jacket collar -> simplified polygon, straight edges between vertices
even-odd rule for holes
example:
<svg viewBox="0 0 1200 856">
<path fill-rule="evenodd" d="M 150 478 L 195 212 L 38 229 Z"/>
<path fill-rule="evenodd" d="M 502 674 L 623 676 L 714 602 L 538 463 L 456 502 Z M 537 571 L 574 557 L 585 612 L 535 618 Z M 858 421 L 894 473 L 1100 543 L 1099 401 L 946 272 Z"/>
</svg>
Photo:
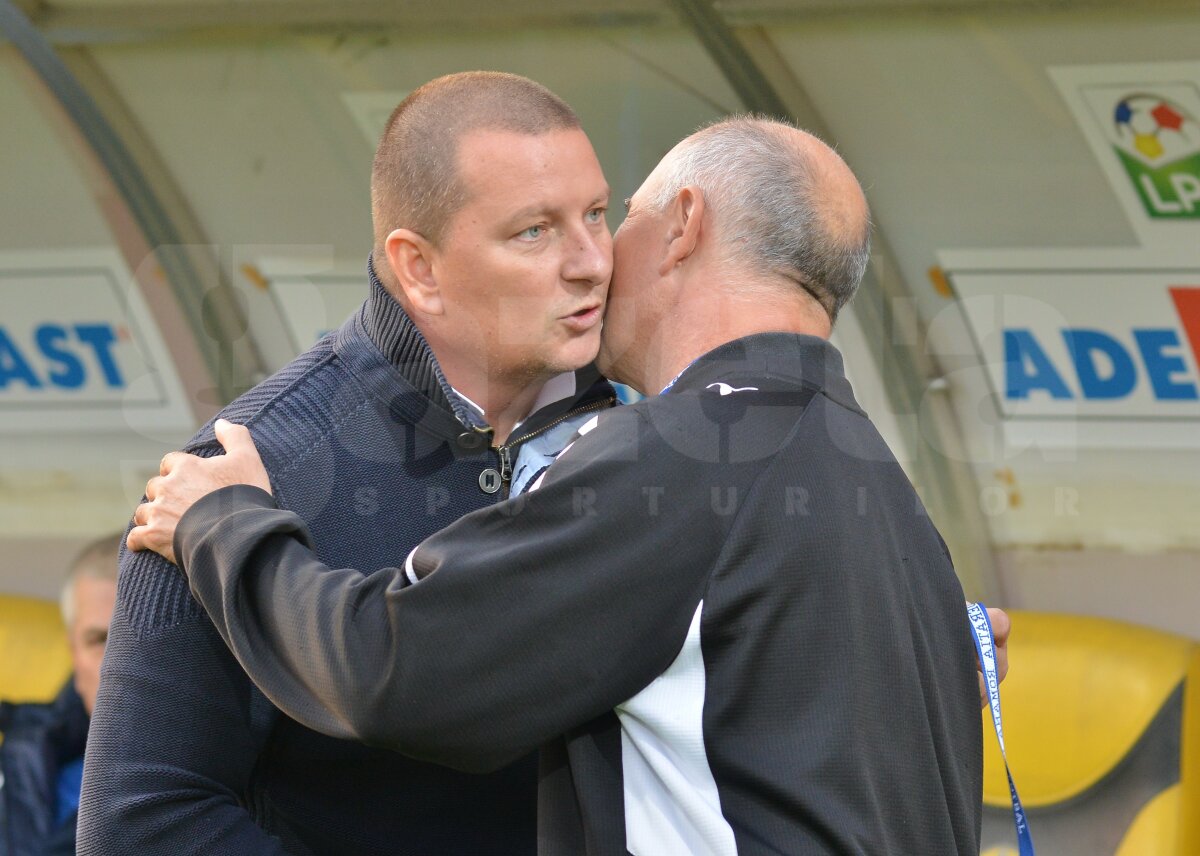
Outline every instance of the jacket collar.
<svg viewBox="0 0 1200 856">
<path fill-rule="evenodd" d="M 436 407 L 452 413 L 459 422 L 466 426 L 486 427 L 471 407 L 454 392 L 445 377 L 425 338 L 400 305 L 387 291 L 374 271 L 373 261 L 369 256 L 367 268 L 371 291 L 362 311 L 362 323 L 367 335 L 389 364 L 393 366 L 415 391 Z"/>
<path fill-rule="evenodd" d="M 705 389 L 711 384 L 724 382 L 736 387 L 739 379 L 755 377 L 776 378 L 814 388 L 835 402 L 855 412 L 866 415 L 856 401 L 850 384 L 845 376 L 841 354 L 829 341 L 815 336 L 787 333 L 763 333 L 734 340 L 705 353 L 688 366 L 672 384 L 672 391 Z"/>
</svg>

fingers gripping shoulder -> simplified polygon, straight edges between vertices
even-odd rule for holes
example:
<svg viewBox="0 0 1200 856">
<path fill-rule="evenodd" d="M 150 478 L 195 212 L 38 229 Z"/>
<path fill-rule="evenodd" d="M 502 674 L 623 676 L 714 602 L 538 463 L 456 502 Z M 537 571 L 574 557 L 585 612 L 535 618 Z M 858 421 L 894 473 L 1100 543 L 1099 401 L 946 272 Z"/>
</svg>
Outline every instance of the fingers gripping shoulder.
<svg viewBox="0 0 1200 856">
<path fill-rule="evenodd" d="M 119 558 L 119 575 L 114 623 L 123 622 L 136 638 L 140 638 L 191 620 L 207 620 L 204 610 L 191 594 L 186 578 L 181 570 L 156 554 L 148 551 L 137 552 L 129 551 L 122 542 Z M 221 453 L 221 447 L 214 441 L 189 444 L 186 448 L 187 453 L 203 457 L 211 457 Z M 133 525 L 131 521 L 126 531 L 126 536 Z"/>
</svg>

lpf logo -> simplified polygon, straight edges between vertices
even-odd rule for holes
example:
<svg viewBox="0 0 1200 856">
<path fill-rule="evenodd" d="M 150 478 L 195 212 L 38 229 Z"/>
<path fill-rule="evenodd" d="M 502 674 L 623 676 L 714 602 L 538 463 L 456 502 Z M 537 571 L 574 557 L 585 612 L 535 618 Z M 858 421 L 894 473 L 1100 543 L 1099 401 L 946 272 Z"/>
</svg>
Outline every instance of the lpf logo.
<svg viewBox="0 0 1200 856">
<path fill-rule="evenodd" d="M 1148 215 L 1154 219 L 1175 218 L 1200 219 L 1200 125 L 1196 122 L 1200 109 L 1200 96 L 1193 86 L 1163 86 L 1161 91 L 1125 91 L 1113 98 L 1106 124 L 1109 138 L 1117 156 L 1136 190 Z"/>
</svg>

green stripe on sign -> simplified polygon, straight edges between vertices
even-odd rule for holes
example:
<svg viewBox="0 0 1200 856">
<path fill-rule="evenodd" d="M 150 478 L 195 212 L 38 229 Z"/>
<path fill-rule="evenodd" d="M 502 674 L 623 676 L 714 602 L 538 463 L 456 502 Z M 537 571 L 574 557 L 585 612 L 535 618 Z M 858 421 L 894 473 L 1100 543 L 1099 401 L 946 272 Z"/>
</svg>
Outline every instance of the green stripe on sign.
<svg viewBox="0 0 1200 856">
<path fill-rule="evenodd" d="M 1156 219 L 1200 219 L 1200 152 L 1156 168 L 1149 167 L 1120 148 L 1114 147 L 1138 193 L 1149 216 Z"/>
</svg>

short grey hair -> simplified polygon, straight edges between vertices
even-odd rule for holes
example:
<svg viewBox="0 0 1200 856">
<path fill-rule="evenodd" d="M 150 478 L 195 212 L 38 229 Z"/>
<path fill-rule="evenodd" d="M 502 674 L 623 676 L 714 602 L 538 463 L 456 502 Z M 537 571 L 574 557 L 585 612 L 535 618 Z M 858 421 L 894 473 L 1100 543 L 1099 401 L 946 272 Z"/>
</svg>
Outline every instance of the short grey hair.
<svg viewBox="0 0 1200 856">
<path fill-rule="evenodd" d="M 60 608 L 64 624 L 68 630 L 73 626 L 76 615 L 75 588 L 77 582 L 83 578 L 116 581 L 118 576 L 118 557 L 125 533 L 114 533 L 95 540 L 84 547 L 74 560 L 60 593 Z"/>
<path fill-rule="evenodd" d="M 865 272 L 870 254 L 870 220 L 865 217 L 861 231 L 838 229 L 820 196 L 821 184 L 808 158 L 798 153 L 783 130 L 800 130 L 787 122 L 754 115 L 739 115 L 720 120 L 698 131 L 673 151 L 648 202 L 659 210 L 665 209 L 686 185 L 699 186 L 716 223 L 720 224 L 722 239 L 736 258 L 768 275 L 781 275 L 793 280 L 819 302 L 833 321 L 842 307 L 852 299 Z"/>
</svg>

